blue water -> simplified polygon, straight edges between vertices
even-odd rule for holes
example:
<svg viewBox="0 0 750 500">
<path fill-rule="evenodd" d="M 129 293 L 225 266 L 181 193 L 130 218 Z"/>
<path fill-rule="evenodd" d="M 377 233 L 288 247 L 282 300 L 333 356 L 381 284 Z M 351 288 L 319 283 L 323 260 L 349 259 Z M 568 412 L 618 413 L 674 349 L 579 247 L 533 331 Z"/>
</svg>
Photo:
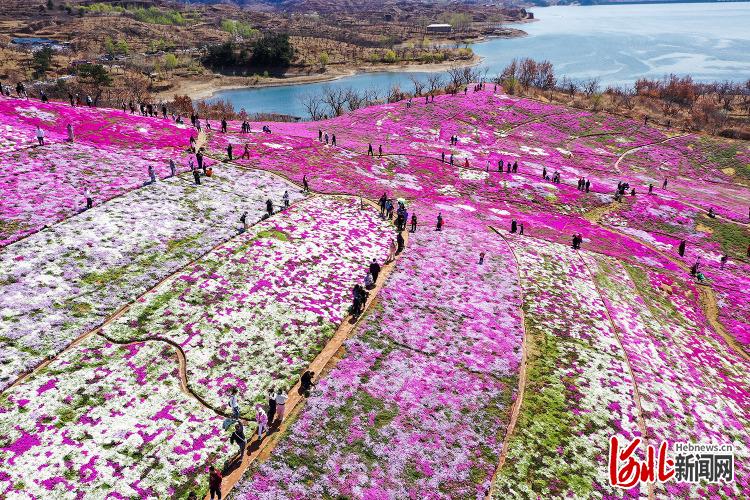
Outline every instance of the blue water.
<svg viewBox="0 0 750 500">
<path fill-rule="evenodd" d="M 549 60 L 555 65 L 556 73 L 580 80 L 592 77 L 600 78 L 602 85 L 630 85 L 642 77 L 657 78 L 669 73 L 688 74 L 701 81 L 726 80 L 744 81 L 750 77 L 750 3 L 692 3 L 684 4 L 580 6 L 561 6 L 532 9 L 538 21 L 519 26 L 530 36 L 513 39 L 495 39 L 473 45 L 474 52 L 483 58 L 480 68 L 488 68 L 489 77 L 496 75 L 513 57 L 529 57 Z M 244 108 L 249 112 L 273 112 L 298 116 L 307 115 L 300 99 L 307 94 L 320 92 L 324 86 L 377 89 L 382 97 L 393 84 L 411 90 L 411 76 L 426 78 L 426 73 L 400 72 L 364 73 L 331 82 L 252 89 L 238 89 L 219 92 L 213 98 L 228 99 L 237 109 Z"/>
</svg>

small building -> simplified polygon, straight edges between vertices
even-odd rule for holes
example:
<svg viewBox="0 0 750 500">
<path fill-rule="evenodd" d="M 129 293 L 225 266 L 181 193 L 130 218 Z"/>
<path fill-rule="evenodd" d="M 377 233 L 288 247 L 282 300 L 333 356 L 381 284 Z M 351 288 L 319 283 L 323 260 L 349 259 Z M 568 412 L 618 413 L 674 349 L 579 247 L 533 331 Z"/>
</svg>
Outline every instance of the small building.
<svg viewBox="0 0 750 500">
<path fill-rule="evenodd" d="M 431 24 L 426 27 L 426 32 L 429 34 L 450 34 L 452 30 L 451 24 Z"/>
</svg>

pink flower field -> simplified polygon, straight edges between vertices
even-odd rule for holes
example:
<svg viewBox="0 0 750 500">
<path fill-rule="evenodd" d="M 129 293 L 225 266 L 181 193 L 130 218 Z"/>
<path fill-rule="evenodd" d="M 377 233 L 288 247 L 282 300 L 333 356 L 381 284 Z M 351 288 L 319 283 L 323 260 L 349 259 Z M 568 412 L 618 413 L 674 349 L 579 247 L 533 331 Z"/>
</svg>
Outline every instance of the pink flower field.
<svg viewBox="0 0 750 500">
<path fill-rule="evenodd" d="M 196 185 L 188 169 L 190 126 L 108 110 L 0 97 L 0 318 L 0 498 L 181 498 L 208 494 L 207 466 L 225 470 L 224 492 L 241 499 L 636 498 L 749 498 L 750 482 L 750 144 L 655 127 L 623 118 L 519 98 L 490 86 L 480 91 L 372 106 L 322 122 L 253 123 L 248 134 L 234 121 L 224 135 L 217 124 L 204 139 L 214 174 Z M 643 441 L 631 458 L 646 462 L 647 447 L 667 442 L 668 469 L 683 467 L 675 443 L 731 447 L 732 480 L 671 476 L 614 485 L 610 465 L 628 477 L 625 458 L 612 463 L 610 438 Z M 285 421 L 258 442 L 255 415 L 273 387 L 291 396 Z M 390 263 L 389 246 L 399 232 L 376 206 L 383 193 L 417 218 L 416 231 L 405 231 L 406 246 Z M 374 258 L 383 268 L 363 315 L 351 317 L 352 286 L 362 283 Z M 250 447 L 242 459 L 230 443 L 229 399 L 235 392 Z M 300 396 L 295 385 L 311 365 L 317 373 L 309 396 Z M 36 126 L 45 129 L 45 146 L 36 144 Z M 85 211 L 84 189 L 93 194 L 94 207 Z M 614 199 L 619 182 L 629 184 L 624 196 Z M 319 140 L 318 133 L 336 136 L 336 145 Z M 68 142 L 67 123 L 75 128 L 75 142 Z M 177 162 L 177 176 L 170 175 L 169 158 Z M 573 235 L 581 235 L 580 249 L 572 248 Z M 159 179 L 148 183 L 150 165 Z"/>
</svg>

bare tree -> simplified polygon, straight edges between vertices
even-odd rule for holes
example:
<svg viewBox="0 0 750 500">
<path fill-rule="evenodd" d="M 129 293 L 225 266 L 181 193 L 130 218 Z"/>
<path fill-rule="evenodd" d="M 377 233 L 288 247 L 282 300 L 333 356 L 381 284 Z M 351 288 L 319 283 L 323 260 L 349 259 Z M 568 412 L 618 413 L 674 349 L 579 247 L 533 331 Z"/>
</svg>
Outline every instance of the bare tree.
<svg viewBox="0 0 750 500">
<path fill-rule="evenodd" d="M 415 75 L 411 75 L 410 80 L 414 88 L 414 95 L 418 97 L 422 95 L 425 85 L 424 81 Z"/>
<path fill-rule="evenodd" d="M 590 97 L 598 92 L 600 85 L 600 81 L 598 77 L 593 77 L 586 80 L 582 83 L 582 89 L 584 93 L 587 97 Z"/>
<path fill-rule="evenodd" d="M 438 73 L 428 75 L 427 82 L 428 92 L 431 94 L 435 92 L 439 89 L 443 87 L 444 83 L 442 74 Z"/>
<path fill-rule="evenodd" d="M 322 99 L 323 103 L 328 106 L 331 116 L 340 116 L 344 111 L 344 106 L 347 101 L 347 97 L 346 93 L 343 89 L 326 86 L 323 90 Z"/>
<path fill-rule="evenodd" d="M 324 108 L 325 104 L 321 96 L 312 94 L 306 94 L 300 98 L 303 106 L 305 108 L 312 120 L 319 120 L 323 118 L 324 114 Z"/>
</svg>

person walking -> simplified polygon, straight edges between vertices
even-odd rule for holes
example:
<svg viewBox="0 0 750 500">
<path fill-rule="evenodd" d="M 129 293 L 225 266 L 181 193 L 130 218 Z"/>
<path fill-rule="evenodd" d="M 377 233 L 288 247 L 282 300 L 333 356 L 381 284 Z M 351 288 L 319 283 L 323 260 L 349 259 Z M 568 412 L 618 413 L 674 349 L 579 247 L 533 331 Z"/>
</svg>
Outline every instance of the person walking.
<svg viewBox="0 0 750 500">
<path fill-rule="evenodd" d="M 300 380 L 300 391 L 305 397 L 309 397 L 311 389 L 314 385 L 313 381 L 315 373 L 312 371 L 306 370 Z"/>
<path fill-rule="evenodd" d="M 152 184 L 156 182 L 156 179 L 155 170 L 153 166 L 154 165 L 149 165 L 148 168 L 148 174 L 150 179 L 150 183 Z"/>
<path fill-rule="evenodd" d="M 374 156 L 373 153 L 373 147 L 371 143 L 368 143 L 368 153 L 366 153 L 370 156 Z"/>
<path fill-rule="evenodd" d="M 412 213 L 411 220 L 411 232 L 414 233 L 416 232 L 417 224 L 417 218 L 415 214 L 416 213 Z"/>
<path fill-rule="evenodd" d="M 379 157 L 382 157 L 382 145 L 379 145 L 378 149 L 379 151 Z"/>
<path fill-rule="evenodd" d="M 266 202 L 266 210 L 269 217 L 272 215 L 273 215 L 273 203 L 271 199 L 268 199 Z"/>
<path fill-rule="evenodd" d="M 169 166 L 171 175 L 173 178 L 176 174 L 176 165 L 173 159 L 170 159 L 169 162 Z"/>
<path fill-rule="evenodd" d="M 332 134 L 331 138 L 331 142 L 332 146 L 336 146 L 337 144 L 336 139 L 336 135 L 334 134 Z"/>
<path fill-rule="evenodd" d="M 36 137 L 40 146 L 44 146 L 44 142 L 45 132 L 40 128 L 42 127 L 38 126 L 36 128 Z"/>
<path fill-rule="evenodd" d="M 222 500 L 221 486 L 223 477 L 220 471 L 213 466 L 210 466 L 209 471 L 209 483 L 210 499 L 214 500 L 215 496 L 218 500 Z"/>
<path fill-rule="evenodd" d="M 324 142 L 327 146 L 329 143 L 329 136 L 327 132 L 324 135 Z"/>
<path fill-rule="evenodd" d="M 273 423 L 275 417 L 276 409 L 275 389 L 273 387 L 269 392 L 268 398 L 268 402 L 267 419 L 269 426 Z"/>
<path fill-rule="evenodd" d="M 653 183 L 650 183 L 649 185 L 648 194 L 652 194 L 653 192 Z"/>
<path fill-rule="evenodd" d="M 241 215 L 240 220 L 241 223 L 243 227 L 242 229 L 245 233 L 248 229 L 247 216 L 247 212 L 245 212 Z"/>
<path fill-rule="evenodd" d="M 380 265 L 377 263 L 376 259 L 373 258 L 373 259 L 369 266 L 369 270 L 374 282 L 376 283 L 381 269 Z"/>
<path fill-rule="evenodd" d="M 519 230 L 519 235 L 523 235 L 524 233 L 524 224 L 522 223 L 520 223 Z"/>
<path fill-rule="evenodd" d="M 391 262 L 396 259 L 395 258 L 396 253 L 397 249 L 397 245 L 393 239 L 391 239 L 390 243 L 388 256 L 387 261 L 387 262 Z"/>
<path fill-rule="evenodd" d="M 305 192 L 309 192 L 309 185 L 306 176 L 307 175 L 303 175 L 303 191 Z"/>
<path fill-rule="evenodd" d="M 678 253 L 680 257 L 684 257 L 686 245 L 686 240 L 682 240 L 679 245 L 678 249 Z"/>
<path fill-rule="evenodd" d="M 276 412 L 278 417 L 279 423 L 283 422 L 285 411 L 285 406 L 288 399 L 288 396 L 280 389 L 277 394 L 275 399 L 276 403 Z"/>
<path fill-rule="evenodd" d="M 221 132 L 223 133 L 227 133 L 227 122 L 225 118 L 222 118 L 221 123 Z"/>
<path fill-rule="evenodd" d="M 516 233 L 517 231 L 517 222 L 514 218 L 511 223 L 511 233 Z"/>
<path fill-rule="evenodd" d="M 256 407 L 256 413 L 255 418 L 258 428 L 258 441 L 262 440 L 268 426 L 268 418 L 267 414 L 263 410 L 262 405 L 258 404 Z"/>
<path fill-rule="evenodd" d="M 721 258 L 720 261 L 720 269 L 724 269 L 725 266 L 728 261 L 728 254 L 725 253 Z"/>
<path fill-rule="evenodd" d="M 590 189 L 591 183 L 589 179 L 587 179 L 585 183 L 585 192 L 588 193 L 590 192 Z"/>
<path fill-rule="evenodd" d="M 229 401 L 229 405 L 232 411 L 234 419 L 239 419 L 240 413 L 237 398 L 237 389 L 233 388 L 230 393 L 231 395 Z"/>
<path fill-rule="evenodd" d="M 247 142 L 244 147 L 243 154 L 242 152 L 241 159 L 248 159 L 250 158 L 249 145 Z"/>
<path fill-rule="evenodd" d="M 246 438 L 244 432 L 244 428 L 240 420 L 237 420 L 234 427 L 234 430 L 230 438 L 230 444 L 238 444 L 238 454 L 241 458 L 243 455 L 246 443 Z"/>
<path fill-rule="evenodd" d="M 228 160 L 231 161 L 233 160 L 233 148 L 231 144 L 228 144 L 227 149 L 226 148 L 227 152 Z"/>
<path fill-rule="evenodd" d="M 93 200 L 90 192 L 88 188 L 85 188 L 83 194 L 85 198 L 86 202 L 86 209 L 91 209 L 93 206 Z"/>
<path fill-rule="evenodd" d="M 322 142 L 323 133 L 321 129 L 319 129 L 318 132 L 318 136 L 319 142 Z"/>
<path fill-rule="evenodd" d="M 287 208 L 289 207 L 289 195 L 288 190 L 285 190 L 284 194 L 283 195 L 283 199 L 284 207 Z"/>
<path fill-rule="evenodd" d="M 668 180 L 666 177 L 663 182 L 662 190 L 663 189 L 667 189 L 668 181 Z"/>
<path fill-rule="evenodd" d="M 75 141 L 74 133 L 72 123 L 68 123 L 66 129 L 67 127 L 68 141 L 72 143 Z"/>
<path fill-rule="evenodd" d="M 441 231 L 442 229 L 443 223 L 443 219 L 441 213 L 439 213 L 437 217 L 437 221 L 436 228 L 437 231 Z"/>
<path fill-rule="evenodd" d="M 402 235 L 402 232 L 399 232 L 396 237 L 397 243 L 397 249 L 396 254 L 400 254 L 403 250 L 405 245 L 405 241 Z"/>
<path fill-rule="evenodd" d="M 201 183 L 200 177 L 200 173 L 198 169 L 194 167 L 192 171 L 194 179 L 194 183 L 197 185 L 200 185 Z"/>
</svg>

